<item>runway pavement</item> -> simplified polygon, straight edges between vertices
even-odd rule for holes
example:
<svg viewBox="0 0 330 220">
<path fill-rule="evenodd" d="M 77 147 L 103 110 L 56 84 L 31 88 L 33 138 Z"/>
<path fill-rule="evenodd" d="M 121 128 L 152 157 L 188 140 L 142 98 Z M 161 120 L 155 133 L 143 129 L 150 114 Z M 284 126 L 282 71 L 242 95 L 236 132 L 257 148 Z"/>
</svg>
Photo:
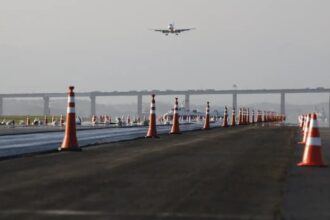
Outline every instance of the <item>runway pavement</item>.
<svg viewBox="0 0 330 220">
<path fill-rule="evenodd" d="M 62 142 L 65 131 L 51 130 L 48 128 L 25 128 L 23 129 L 25 133 L 22 134 L 22 127 L 17 129 L 11 129 L 10 135 L 0 135 L 0 158 L 10 158 L 33 153 L 57 151 Z M 80 128 L 77 132 L 78 140 L 80 147 L 84 148 L 86 146 L 134 139 L 138 138 L 142 138 L 146 135 L 148 127 L 144 126 L 126 127 L 102 127 L 87 127 Z M 183 124 L 180 126 L 182 131 L 199 130 L 203 127 L 201 124 L 192 123 L 190 124 Z M 157 127 L 158 133 L 167 133 L 171 130 L 169 125 L 161 125 Z M 0 129 L 0 133 L 9 133 Z M 215 124 L 211 125 L 215 127 Z"/>
<path fill-rule="evenodd" d="M 0 211 L 0 218 L 11 219 L 156 219 L 281 219 L 283 210 L 282 204 L 288 176 L 288 169 L 294 158 L 295 143 L 297 132 L 295 127 L 261 126 L 242 126 L 234 128 L 220 128 L 207 131 L 197 131 L 185 133 L 181 135 L 163 135 L 158 139 L 142 139 L 89 147 L 80 152 L 64 152 L 39 155 L 0 161 Z"/>
<path fill-rule="evenodd" d="M 312 219 L 323 220 L 330 220 L 330 186 L 329 188 L 330 180 L 330 167 L 299 167 L 295 165 L 302 160 L 304 146 L 296 144 L 295 154 L 289 172 L 289 176 L 284 205 L 284 215 L 286 220 L 308 220 Z M 330 128 L 320 128 L 320 134 L 322 141 L 322 150 L 325 161 L 329 164 L 330 160 Z M 301 140 L 301 135 L 297 135 L 296 143 Z"/>
</svg>

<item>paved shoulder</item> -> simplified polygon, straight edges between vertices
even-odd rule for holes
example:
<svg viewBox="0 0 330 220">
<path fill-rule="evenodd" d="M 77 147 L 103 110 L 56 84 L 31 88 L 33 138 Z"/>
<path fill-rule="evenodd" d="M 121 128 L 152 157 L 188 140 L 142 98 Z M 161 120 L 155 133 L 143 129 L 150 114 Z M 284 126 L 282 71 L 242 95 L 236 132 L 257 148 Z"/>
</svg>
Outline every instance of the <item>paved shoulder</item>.
<svg viewBox="0 0 330 220">
<path fill-rule="evenodd" d="M 330 189 L 329 185 L 330 181 L 330 172 L 329 167 L 322 168 L 318 167 L 299 167 L 295 164 L 302 160 L 304 146 L 296 144 L 295 157 L 290 172 L 284 207 L 284 211 L 285 219 L 292 220 L 310 220 L 308 219 L 326 220 L 330 219 Z M 322 141 L 322 150 L 325 161 L 329 164 L 330 160 L 330 129 L 324 128 L 320 130 Z M 300 140 L 296 140 L 297 144 Z"/>
</svg>

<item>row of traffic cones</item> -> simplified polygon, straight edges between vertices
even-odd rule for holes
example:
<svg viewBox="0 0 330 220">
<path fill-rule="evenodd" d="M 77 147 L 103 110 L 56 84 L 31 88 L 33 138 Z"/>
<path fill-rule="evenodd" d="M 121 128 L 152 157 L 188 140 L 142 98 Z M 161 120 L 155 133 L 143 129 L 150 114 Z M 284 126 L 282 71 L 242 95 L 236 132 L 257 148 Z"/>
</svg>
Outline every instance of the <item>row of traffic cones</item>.
<svg viewBox="0 0 330 220">
<path fill-rule="evenodd" d="M 260 121 L 255 121 L 254 110 L 252 110 L 252 118 L 250 116 L 249 109 L 241 108 L 239 114 L 238 125 L 244 125 L 253 124 L 259 122 L 280 122 L 285 120 L 285 116 L 278 114 L 274 112 L 258 111 L 257 119 L 258 117 Z M 150 119 L 149 128 L 146 137 L 150 138 L 153 137 L 157 137 L 156 125 L 155 104 L 155 96 L 153 93 L 151 101 L 150 114 Z M 178 105 L 178 98 L 175 98 L 175 102 L 172 123 L 172 127 L 169 134 L 180 134 L 179 122 Z M 235 109 L 233 109 L 232 114 L 231 121 L 231 125 L 229 125 L 229 118 L 228 111 L 227 107 L 225 107 L 223 120 L 222 127 L 236 126 L 236 120 Z M 206 107 L 205 119 L 203 129 L 206 130 L 210 129 L 210 104 L 208 101 Z M 252 120 L 250 122 L 250 117 Z"/>
<path fill-rule="evenodd" d="M 120 120 L 120 124 L 131 125 L 135 125 L 133 124 L 141 125 L 143 121 L 144 122 L 146 121 L 146 117 L 144 117 L 141 121 L 141 118 L 139 117 L 130 118 L 132 117 L 129 114 L 127 117 L 123 116 L 120 118 L 115 118 L 115 121 L 113 121 L 112 117 L 108 115 L 99 115 L 101 116 L 92 115 L 91 120 L 91 124 L 94 126 L 98 124 L 106 124 L 119 123 L 118 121 Z M 160 120 L 159 118 L 158 120 Z"/>
<path fill-rule="evenodd" d="M 300 127 L 303 134 L 302 140 L 298 143 L 300 144 L 304 144 L 305 145 L 304 150 L 303 157 L 301 162 L 296 165 L 301 166 L 318 166 L 323 167 L 327 166 L 325 162 L 324 161 L 322 154 L 322 147 L 320 135 L 318 125 L 317 117 L 316 113 L 310 113 L 308 114 L 299 116 L 299 127 Z"/>
<path fill-rule="evenodd" d="M 250 113 L 250 109 L 248 108 L 240 108 L 238 114 L 238 120 L 236 120 L 236 112 L 234 108 L 232 111 L 231 122 L 231 126 L 242 125 L 246 125 L 258 123 L 269 122 L 281 122 L 285 121 L 285 116 L 281 114 L 278 114 L 274 112 L 262 111 L 258 110 L 256 116 L 254 110 L 251 110 L 251 115 Z M 227 107 L 225 107 L 224 116 L 223 127 L 227 127 L 229 126 L 228 119 Z"/>
<path fill-rule="evenodd" d="M 45 115 L 43 120 L 41 120 L 37 117 L 33 119 L 32 121 L 30 116 L 26 116 L 25 120 L 19 120 L 17 124 L 23 126 L 41 126 L 39 125 L 47 126 L 51 124 L 53 126 L 58 124 L 57 119 L 56 121 L 55 116 L 52 116 L 51 121 L 49 121 L 49 117 Z M 64 124 L 64 120 L 63 115 L 61 115 L 60 120 L 61 126 L 65 125 Z M 7 120 L 5 118 L 0 124 L 2 125 L 6 124 Z M 13 119 L 9 121 L 10 123 L 11 121 L 14 126 L 16 124 L 14 119 Z"/>
<path fill-rule="evenodd" d="M 65 135 L 61 146 L 58 150 L 80 150 L 76 135 L 75 108 L 75 100 L 74 87 L 70 85 L 68 95 L 68 102 L 66 119 L 65 130 Z M 153 94 L 151 98 L 149 126 L 146 138 L 157 138 L 158 136 L 156 126 L 156 116 L 155 95 Z M 175 98 L 174 112 L 172 126 L 169 134 L 180 134 L 179 120 L 178 107 L 178 98 Z M 263 122 L 281 121 L 285 119 L 285 116 L 276 114 L 272 112 L 264 112 L 264 115 L 260 115 L 258 110 L 257 123 L 259 118 Z M 250 124 L 250 119 L 249 110 L 244 109 L 240 109 L 238 125 Z M 210 114 L 209 116 L 210 109 L 209 102 L 207 102 L 205 121 L 203 128 L 206 129 L 210 129 Z M 225 107 L 223 124 L 221 125 L 224 127 L 229 127 L 228 119 L 229 119 L 227 107 Z M 235 109 L 233 109 L 231 126 L 236 126 L 236 122 Z M 254 111 L 252 111 L 252 123 L 254 123 Z M 92 122 L 96 123 L 96 118 L 94 115 Z"/>
</svg>

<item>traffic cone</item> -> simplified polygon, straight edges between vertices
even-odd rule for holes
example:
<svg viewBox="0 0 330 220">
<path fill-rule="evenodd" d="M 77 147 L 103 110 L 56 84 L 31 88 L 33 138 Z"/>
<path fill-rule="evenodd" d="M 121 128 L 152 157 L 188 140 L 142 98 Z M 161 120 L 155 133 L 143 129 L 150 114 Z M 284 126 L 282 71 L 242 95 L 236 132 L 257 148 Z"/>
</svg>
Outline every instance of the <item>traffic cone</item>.
<svg viewBox="0 0 330 220">
<path fill-rule="evenodd" d="M 267 111 L 265 111 L 265 122 L 269 122 L 269 112 Z"/>
<path fill-rule="evenodd" d="M 245 125 L 247 124 L 247 112 L 245 108 L 243 108 L 242 111 L 242 124 Z"/>
<path fill-rule="evenodd" d="M 26 121 L 26 126 L 30 126 L 31 122 L 29 116 L 27 116 Z"/>
<path fill-rule="evenodd" d="M 225 105 L 224 116 L 223 125 L 221 126 L 225 127 L 228 127 L 228 113 L 227 108 Z"/>
<path fill-rule="evenodd" d="M 236 121 L 235 108 L 233 108 L 232 111 L 231 124 L 231 126 L 236 126 Z"/>
<path fill-rule="evenodd" d="M 241 123 L 239 124 L 244 125 L 245 125 L 245 108 L 242 108 L 240 115 L 241 113 Z"/>
<path fill-rule="evenodd" d="M 302 115 L 301 118 L 300 128 L 303 129 L 305 121 L 305 115 Z"/>
<path fill-rule="evenodd" d="M 246 124 L 249 125 L 250 123 L 250 110 L 248 107 L 247 111 L 246 120 Z"/>
<path fill-rule="evenodd" d="M 149 128 L 147 133 L 146 138 L 158 138 L 156 127 L 156 115 L 155 110 L 156 112 L 155 101 L 155 96 L 156 95 L 152 94 L 152 98 L 150 108 L 150 113 L 149 124 Z"/>
<path fill-rule="evenodd" d="M 255 122 L 255 112 L 253 108 L 252 110 L 252 114 L 251 123 L 254 124 Z"/>
<path fill-rule="evenodd" d="M 97 122 L 97 118 L 96 115 L 93 115 L 92 118 L 92 125 L 95 126 Z"/>
<path fill-rule="evenodd" d="M 317 116 L 314 112 L 311 116 L 311 120 L 309 128 L 308 135 L 304 151 L 302 162 L 298 163 L 298 166 L 326 166 L 322 156 L 321 145 L 321 141 L 317 120 Z"/>
<path fill-rule="evenodd" d="M 175 103 L 174 107 L 173 120 L 172 127 L 170 133 L 171 134 L 181 134 L 179 126 L 179 121 L 178 106 L 178 98 L 175 98 Z"/>
<path fill-rule="evenodd" d="M 47 126 L 48 124 L 47 114 L 46 116 L 45 114 L 44 119 L 44 125 Z"/>
<path fill-rule="evenodd" d="M 260 121 L 259 116 L 260 118 L 259 114 L 259 110 L 256 110 L 256 121 L 254 122 L 259 123 Z"/>
<path fill-rule="evenodd" d="M 257 123 L 261 123 L 262 121 L 262 114 L 260 110 L 258 110 Z"/>
<path fill-rule="evenodd" d="M 303 136 L 302 142 L 301 140 L 299 143 L 300 144 L 305 144 L 306 142 L 309 129 L 310 123 L 311 119 L 310 121 L 311 114 L 308 114 L 307 117 L 305 125 L 303 131 L 304 131 Z"/>
<path fill-rule="evenodd" d="M 305 119 L 305 115 L 299 115 L 298 120 L 299 124 L 299 128 L 300 128 L 302 132 L 304 128 Z"/>
<path fill-rule="evenodd" d="M 238 125 L 242 125 L 242 121 L 243 123 L 242 118 L 242 110 L 240 107 L 239 112 L 239 114 Z"/>
<path fill-rule="evenodd" d="M 262 123 L 267 122 L 265 121 L 266 119 L 265 111 L 261 111 L 261 119 Z"/>
<path fill-rule="evenodd" d="M 60 151 L 65 150 L 70 150 L 77 151 L 81 150 L 81 149 L 78 144 L 76 133 L 76 123 L 75 118 L 76 120 L 75 113 L 75 100 L 74 95 L 75 97 L 74 91 L 73 93 L 74 87 L 72 86 L 69 87 L 68 97 L 67 114 L 66 118 L 65 135 L 61 146 L 58 150 Z"/>
<path fill-rule="evenodd" d="M 127 125 L 130 126 L 131 124 L 131 119 L 129 114 L 127 117 Z"/>
<path fill-rule="evenodd" d="M 64 126 L 64 118 L 62 113 L 60 116 L 60 126 Z"/>
<path fill-rule="evenodd" d="M 304 115 L 303 118 L 302 127 L 301 132 L 304 133 L 304 129 L 306 125 L 307 121 L 307 116 L 309 115 Z"/>
<path fill-rule="evenodd" d="M 203 128 L 203 129 L 208 130 L 206 129 L 210 129 L 210 117 L 209 113 L 210 109 L 209 106 L 209 102 L 207 102 L 206 112 L 205 121 Z"/>
<path fill-rule="evenodd" d="M 57 124 L 55 117 L 56 116 L 52 116 L 51 121 L 52 126 L 56 126 L 56 122 Z"/>
</svg>

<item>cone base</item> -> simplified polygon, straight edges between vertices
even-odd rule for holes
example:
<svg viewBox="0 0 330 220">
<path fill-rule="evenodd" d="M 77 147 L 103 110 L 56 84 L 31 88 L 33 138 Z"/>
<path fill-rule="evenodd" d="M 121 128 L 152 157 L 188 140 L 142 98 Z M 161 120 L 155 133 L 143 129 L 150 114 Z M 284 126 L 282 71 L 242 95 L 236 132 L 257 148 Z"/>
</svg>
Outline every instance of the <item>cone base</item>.
<svg viewBox="0 0 330 220">
<path fill-rule="evenodd" d="M 80 152 L 83 150 L 79 147 L 75 147 L 65 148 L 60 147 L 59 146 L 58 151 L 69 151 Z"/>
<path fill-rule="evenodd" d="M 161 138 L 158 136 L 145 136 L 145 138 Z"/>
<path fill-rule="evenodd" d="M 322 167 L 326 167 L 329 165 L 325 164 L 321 163 L 322 164 L 318 163 L 309 163 L 299 162 L 301 163 L 296 164 L 301 167 L 306 166 Z"/>
<path fill-rule="evenodd" d="M 168 134 L 183 134 L 180 132 L 171 132 Z"/>
</svg>

